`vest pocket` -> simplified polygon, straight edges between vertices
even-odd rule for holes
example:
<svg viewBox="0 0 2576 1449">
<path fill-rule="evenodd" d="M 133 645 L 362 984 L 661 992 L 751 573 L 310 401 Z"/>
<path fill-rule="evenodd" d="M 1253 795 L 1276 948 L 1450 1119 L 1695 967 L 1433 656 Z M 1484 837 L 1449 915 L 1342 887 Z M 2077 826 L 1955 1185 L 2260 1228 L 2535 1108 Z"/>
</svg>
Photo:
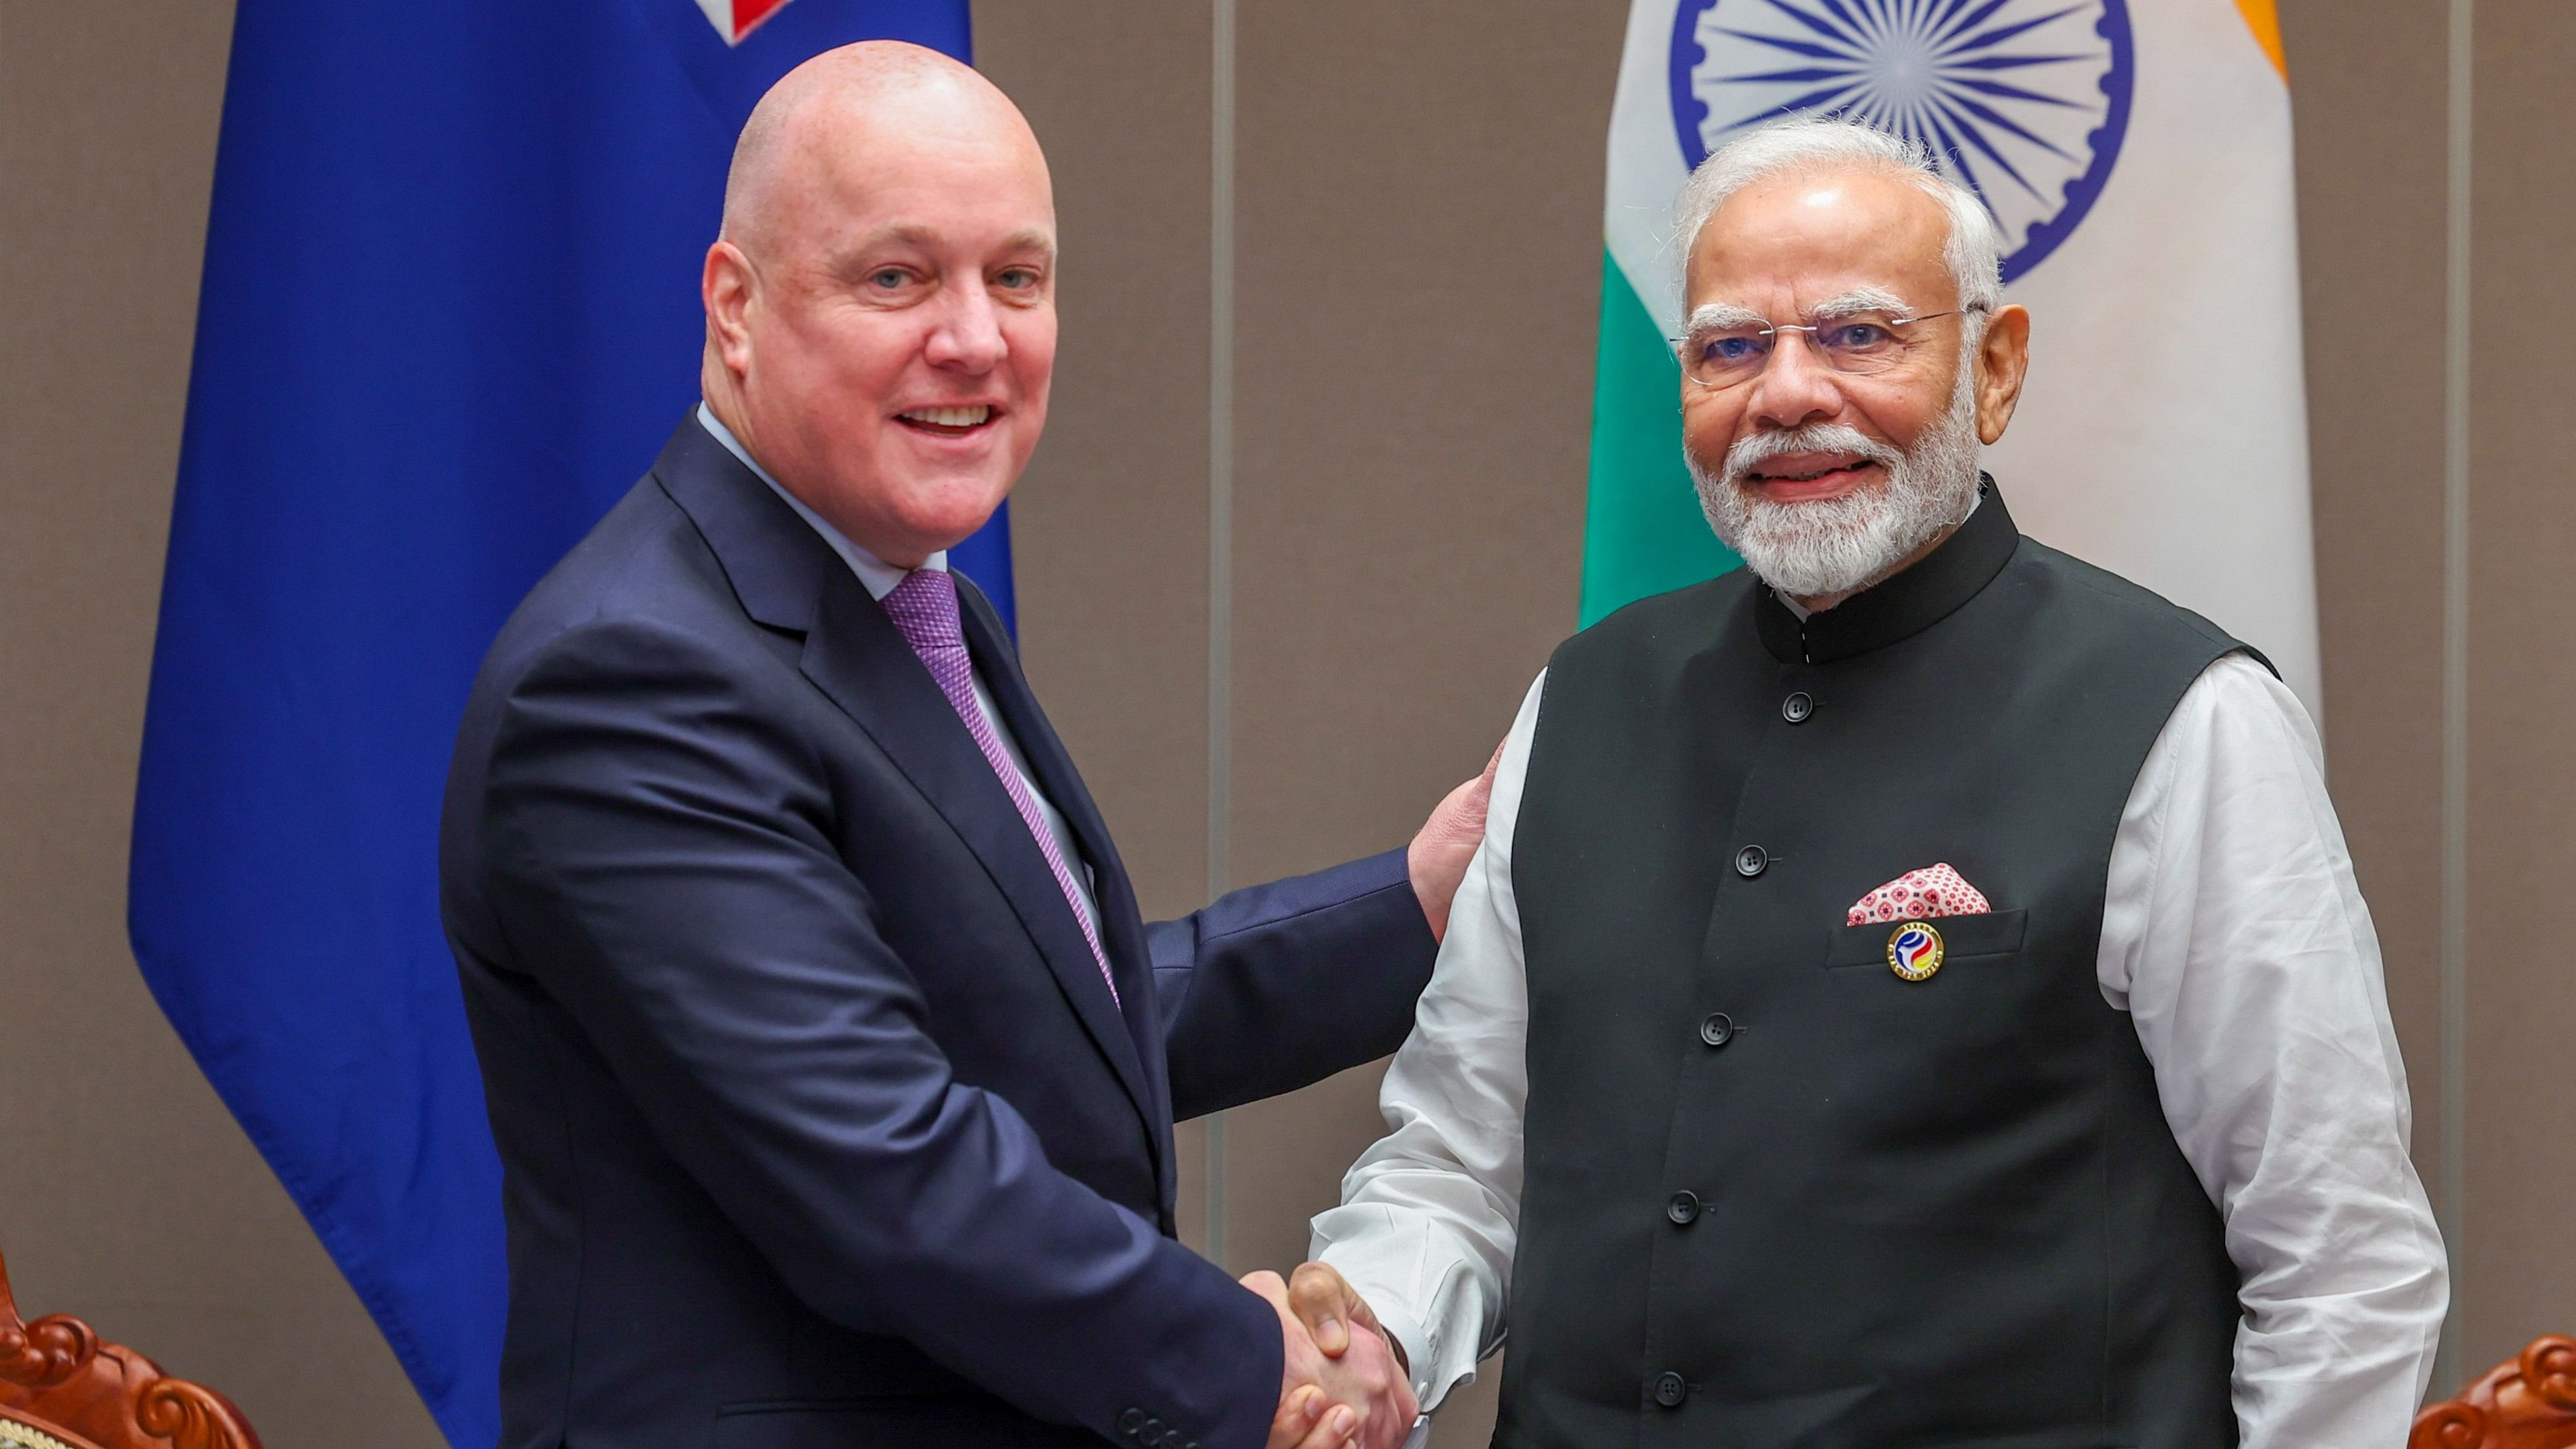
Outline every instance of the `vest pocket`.
<svg viewBox="0 0 2576 1449">
<path fill-rule="evenodd" d="M 2017 910 L 1930 918 L 1929 923 L 1943 940 L 1943 966 L 1969 958 L 2013 954 L 2021 949 L 2027 926 L 2028 910 Z M 1904 921 L 1833 927 L 1829 940 L 1825 964 L 1829 971 L 1872 966 L 1887 971 L 1889 943 Z"/>
</svg>

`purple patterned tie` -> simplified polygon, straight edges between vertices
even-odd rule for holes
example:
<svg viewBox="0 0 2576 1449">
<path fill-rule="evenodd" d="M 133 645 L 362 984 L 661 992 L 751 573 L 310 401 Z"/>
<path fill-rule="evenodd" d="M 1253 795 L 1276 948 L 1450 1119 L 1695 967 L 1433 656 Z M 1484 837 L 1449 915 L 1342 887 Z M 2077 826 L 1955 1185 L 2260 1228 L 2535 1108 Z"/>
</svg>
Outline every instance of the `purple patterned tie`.
<svg viewBox="0 0 2576 1449">
<path fill-rule="evenodd" d="M 1047 827 L 1035 796 L 1014 765 L 974 696 L 971 658 L 962 633 L 953 577 L 945 570 L 918 567 L 882 598 L 882 606 L 935 680 L 1011 798 L 1053 874 L 1116 1002 L 1119 997 L 1099 940 L 1053 830 Z"/>
</svg>

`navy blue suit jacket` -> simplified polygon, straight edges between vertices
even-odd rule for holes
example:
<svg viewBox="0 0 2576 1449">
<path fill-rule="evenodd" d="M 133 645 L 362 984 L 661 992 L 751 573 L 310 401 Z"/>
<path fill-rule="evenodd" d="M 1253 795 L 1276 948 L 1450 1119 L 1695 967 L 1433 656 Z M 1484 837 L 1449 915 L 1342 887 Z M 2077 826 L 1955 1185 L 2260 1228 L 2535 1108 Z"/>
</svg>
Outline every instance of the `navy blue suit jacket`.
<svg viewBox="0 0 2576 1449">
<path fill-rule="evenodd" d="M 1121 1010 L 1026 826 L 943 694 L 860 582 L 812 529 L 692 420 L 681 427 L 651 472 L 522 604 L 490 652 L 465 716 L 443 816 L 443 901 L 504 1167 L 512 1286 L 503 1379 L 505 1449 L 608 1446 L 816 1449 L 882 1445 L 1134 1444 L 1249 1449 L 1265 1438 L 1282 1366 L 1274 1311 L 1175 1240 L 1172 1121 L 1287 1090 L 1391 1051 L 1403 1039 L 1435 950 L 1398 852 L 1232 895 L 1183 921 L 1146 926 L 1097 809 L 1033 698 L 990 605 L 962 586 L 968 647 L 1041 787 L 1066 817 L 1090 866 Z"/>
</svg>

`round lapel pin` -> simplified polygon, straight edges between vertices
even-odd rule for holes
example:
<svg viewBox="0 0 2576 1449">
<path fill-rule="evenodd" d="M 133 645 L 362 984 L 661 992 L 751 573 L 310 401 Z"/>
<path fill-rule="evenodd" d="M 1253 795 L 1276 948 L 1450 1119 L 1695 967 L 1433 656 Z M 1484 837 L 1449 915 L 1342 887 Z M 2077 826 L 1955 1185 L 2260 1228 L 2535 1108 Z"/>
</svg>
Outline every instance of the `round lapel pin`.
<svg viewBox="0 0 2576 1449">
<path fill-rule="evenodd" d="M 1927 980 L 1939 970 L 1943 962 L 1945 947 L 1941 936 L 1935 927 L 1924 921 L 1908 921 L 1898 925 L 1891 934 L 1886 953 L 1891 970 L 1902 979 L 1915 982 Z"/>
</svg>

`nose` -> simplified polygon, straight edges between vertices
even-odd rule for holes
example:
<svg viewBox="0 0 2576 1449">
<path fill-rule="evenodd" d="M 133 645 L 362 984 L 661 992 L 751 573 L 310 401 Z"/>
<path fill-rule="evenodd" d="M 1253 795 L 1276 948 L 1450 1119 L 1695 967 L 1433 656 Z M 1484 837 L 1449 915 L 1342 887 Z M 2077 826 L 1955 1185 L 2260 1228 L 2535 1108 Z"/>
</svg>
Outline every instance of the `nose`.
<svg viewBox="0 0 2576 1449">
<path fill-rule="evenodd" d="M 1784 431 L 1838 414 L 1843 404 L 1838 374 L 1823 364 L 1806 331 L 1777 333 L 1772 353 L 1748 400 L 1748 413 L 1755 424 Z"/>
<path fill-rule="evenodd" d="M 945 300 L 944 314 L 930 336 L 926 350 L 927 359 L 933 366 L 979 375 L 999 366 L 1010 350 L 993 301 L 981 286 L 951 290 Z"/>
</svg>

